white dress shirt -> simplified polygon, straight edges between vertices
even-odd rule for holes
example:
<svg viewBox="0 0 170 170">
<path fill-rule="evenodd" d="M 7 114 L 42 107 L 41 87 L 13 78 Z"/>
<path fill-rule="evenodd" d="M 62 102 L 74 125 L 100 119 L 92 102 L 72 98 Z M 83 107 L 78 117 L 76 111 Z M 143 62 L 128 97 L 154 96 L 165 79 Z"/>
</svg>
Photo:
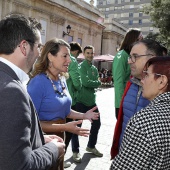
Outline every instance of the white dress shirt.
<svg viewBox="0 0 170 170">
<path fill-rule="evenodd" d="M 0 57 L 0 61 L 8 65 L 16 74 L 26 89 L 27 84 L 29 80 L 29 76 L 21 69 L 15 65 L 11 62 L 4 58 Z"/>
</svg>

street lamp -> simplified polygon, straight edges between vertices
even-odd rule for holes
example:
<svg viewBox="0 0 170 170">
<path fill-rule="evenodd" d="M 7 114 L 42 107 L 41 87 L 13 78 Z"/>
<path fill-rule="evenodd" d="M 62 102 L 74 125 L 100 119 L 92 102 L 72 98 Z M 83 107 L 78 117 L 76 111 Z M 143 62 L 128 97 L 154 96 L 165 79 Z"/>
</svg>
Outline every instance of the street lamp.
<svg viewBox="0 0 170 170">
<path fill-rule="evenodd" d="M 71 26 L 69 25 L 65 28 L 67 29 L 67 33 L 63 31 L 63 38 L 65 35 L 69 35 L 70 34 Z"/>
</svg>

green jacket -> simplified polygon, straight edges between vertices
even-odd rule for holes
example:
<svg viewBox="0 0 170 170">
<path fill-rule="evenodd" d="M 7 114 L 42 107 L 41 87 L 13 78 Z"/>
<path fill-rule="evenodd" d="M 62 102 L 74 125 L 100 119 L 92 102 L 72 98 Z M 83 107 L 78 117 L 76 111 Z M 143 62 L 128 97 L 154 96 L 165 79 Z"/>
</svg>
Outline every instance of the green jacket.
<svg viewBox="0 0 170 170">
<path fill-rule="evenodd" d="M 81 79 L 80 76 L 78 69 L 78 64 L 76 59 L 72 56 L 70 56 L 71 62 L 69 65 L 68 71 L 69 75 L 69 78 L 67 80 L 67 84 L 69 92 L 72 98 L 72 106 L 74 106 L 76 104 L 77 100 L 77 95 L 79 90 L 81 89 L 82 85 Z"/>
<path fill-rule="evenodd" d="M 87 60 L 85 60 L 79 64 L 79 70 L 82 82 L 82 86 L 81 90 L 80 90 L 78 95 L 77 102 L 83 103 L 84 105 L 89 106 L 95 105 L 96 99 L 95 88 L 98 88 L 101 84 L 101 82 L 99 80 L 99 76 L 97 68 L 93 65 L 88 63 Z"/>
<path fill-rule="evenodd" d="M 119 108 L 123 93 L 127 82 L 130 78 L 130 67 L 128 63 L 128 59 L 129 55 L 125 50 L 122 50 L 118 52 L 115 57 L 112 66 L 112 73 L 114 82 L 115 96 L 115 108 Z"/>
</svg>

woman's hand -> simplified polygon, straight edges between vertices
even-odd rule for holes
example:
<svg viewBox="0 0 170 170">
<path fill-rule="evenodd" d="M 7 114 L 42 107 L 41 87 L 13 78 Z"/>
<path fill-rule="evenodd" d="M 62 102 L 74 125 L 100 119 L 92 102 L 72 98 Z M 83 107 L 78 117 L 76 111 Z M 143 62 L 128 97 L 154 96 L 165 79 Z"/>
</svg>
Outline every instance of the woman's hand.
<svg viewBox="0 0 170 170">
<path fill-rule="evenodd" d="M 87 119 L 91 122 L 94 122 L 91 120 L 97 120 L 99 117 L 100 113 L 98 112 L 92 112 L 97 109 L 97 106 L 96 106 L 86 112 L 84 115 L 83 119 Z"/>
<path fill-rule="evenodd" d="M 65 131 L 67 131 L 81 136 L 88 137 L 90 133 L 89 130 L 90 129 L 86 129 L 78 127 L 77 125 L 82 123 L 82 120 L 78 120 L 80 121 L 74 121 L 66 123 L 65 126 L 66 127 Z"/>
</svg>

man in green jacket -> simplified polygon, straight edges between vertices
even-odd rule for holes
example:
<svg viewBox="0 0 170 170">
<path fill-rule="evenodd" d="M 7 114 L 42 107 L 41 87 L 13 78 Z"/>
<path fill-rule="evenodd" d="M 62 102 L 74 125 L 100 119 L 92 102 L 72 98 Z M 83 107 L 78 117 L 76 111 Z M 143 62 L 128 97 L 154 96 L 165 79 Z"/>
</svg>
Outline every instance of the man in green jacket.
<svg viewBox="0 0 170 170">
<path fill-rule="evenodd" d="M 72 108 L 73 110 L 77 109 L 75 107 L 77 95 L 78 91 L 81 89 L 82 85 L 80 75 L 78 69 L 78 64 L 76 59 L 81 52 L 82 54 L 82 49 L 79 43 L 75 42 L 71 42 L 70 44 L 71 50 L 70 48 L 71 57 L 70 55 L 71 60 L 71 64 L 70 62 L 68 70 L 69 76 L 69 78 L 67 80 L 67 84 L 69 92 L 72 98 Z"/>
<path fill-rule="evenodd" d="M 92 64 L 92 62 L 94 55 L 94 47 L 89 45 L 84 48 L 83 53 L 85 57 L 85 60 L 79 64 L 79 72 L 81 77 L 82 83 L 82 87 L 78 94 L 77 99 L 76 107 L 76 111 L 79 111 L 84 113 L 88 110 L 96 106 L 96 101 L 95 88 L 98 88 L 101 84 L 100 79 L 99 81 L 99 76 L 97 68 Z M 95 120 L 91 123 L 91 127 L 89 139 L 87 146 L 86 151 L 90 152 L 99 157 L 101 157 L 104 155 L 98 151 L 95 146 L 97 142 L 98 131 L 99 131 L 101 123 L 100 120 L 100 116 L 98 120 Z M 73 158 L 76 157 L 80 158 L 79 149 L 79 143 L 78 136 L 74 134 L 73 133 L 72 140 L 72 144 Z M 95 111 L 98 112 L 98 110 Z"/>
<path fill-rule="evenodd" d="M 78 64 L 76 59 L 81 52 L 82 54 L 82 48 L 79 43 L 75 42 L 71 42 L 70 44 L 71 50 L 70 48 L 71 57 L 70 55 L 71 61 L 71 62 L 68 69 L 69 77 L 67 80 L 67 84 L 69 92 L 72 98 L 72 104 L 71 108 L 74 110 L 76 110 L 76 106 L 75 108 L 77 97 L 78 91 L 81 89 L 82 85 L 81 79 L 80 76 L 78 69 Z M 66 136 L 65 140 L 66 150 L 72 137 L 72 133 L 68 132 L 65 132 Z M 65 169 L 66 168 L 72 165 L 68 162 L 65 162 L 64 167 L 65 165 Z M 74 120 L 66 117 L 66 122 L 69 122 Z M 77 157 L 75 159 L 76 162 L 79 162 L 81 158 Z"/>
</svg>

